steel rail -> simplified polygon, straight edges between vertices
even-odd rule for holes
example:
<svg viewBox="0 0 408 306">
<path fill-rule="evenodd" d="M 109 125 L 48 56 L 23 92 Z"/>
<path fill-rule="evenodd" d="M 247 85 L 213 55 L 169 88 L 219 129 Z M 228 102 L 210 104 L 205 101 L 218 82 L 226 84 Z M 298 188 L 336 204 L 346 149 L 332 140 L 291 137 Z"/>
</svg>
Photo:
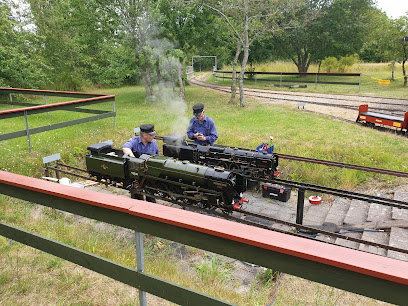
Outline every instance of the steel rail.
<svg viewBox="0 0 408 306">
<path fill-rule="evenodd" d="M 275 153 L 279 158 L 299 161 L 319 164 L 343 168 L 347 168 L 351 169 L 377 173 L 401 177 L 408 177 L 408 173 L 406 172 L 371 167 L 345 163 L 318 159 L 292 155 L 285 154 L 279 153 Z"/>
<path fill-rule="evenodd" d="M 408 172 L 399 171 L 395 170 L 390 170 L 381 168 L 377 168 L 339 162 L 324 160 L 306 157 L 292 155 L 280 153 L 273 153 L 280 158 L 290 160 L 300 161 L 308 163 L 321 164 L 323 165 L 356 170 L 375 173 L 401 177 L 408 177 Z M 216 146 L 226 148 L 231 148 L 255 152 L 257 150 L 251 149 L 220 145 L 217 144 Z M 163 136 L 156 136 L 156 139 L 163 140 Z M 188 141 L 186 142 L 192 144 L 192 142 Z"/>
<path fill-rule="evenodd" d="M 352 237 L 343 234 L 332 232 L 319 228 L 295 223 L 263 215 L 258 214 L 244 210 L 234 210 L 233 213 L 235 212 L 265 220 L 271 221 L 289 226 L 297 229 L 297 232 L 286 231 L 281 229 L 273 228 L 271 226 L 253 221 L 247 220 L 227 214 L 221 210 L 221 212 L 187 204 L 172 199 L 160 197 L 150 193 L 141 192 L 140 194 L 169 202 L 180 206 L 184 209 L 189 208 L 196 211 L 210 215 L 215 215 L 224 219 L 231 220 L 237 222 L 262 228 L 304 238 L 313 239 L 315 234 L 320 234 L 364 244 L 398 252 L 408 254 L 408 250 L 370 241 Z M 322 241 L 320 242 L 336 245 L 336 243 L 327 241 Z M 303 229 L 303 233 L 298 231 Z"/>
<path fill-rule="evenodd" d="M 92 177 L 88 176 L 84 176 L 68 170 L 61 169 L 55 166 L 47 166 L 47 169 L 54 170 L 54 171 L 63 173 L 77 177 L 88 180 L 91 180 L 97 182 L 101 182 L 96 179 Z M 86 170 L 82 169 L 80 170 L 86 172 L 87 172 Z M 71 166 L 65 166 L 68 168 Z M 77 170 L 79 169 L 74 169 Z"/>
<path fill-rule="evenodd" d="M 295 188 L 308 190 L 316 192 L 320 192 L 346 198 L 354 199 L 372 203 L 380 204 L 399 208 L 408 209 L 408 202 L 401 201 L 392 199 L 388 199 L 380 197 L 339 189 L 323 186 L 306 183 L 275 178 L 271 180 L 261 179 L 256 179 L 254 180 L 273 183 L 279 183 L 283 185 L 293 187 Z"/>
<path fill-rule="evenodd" d="M 272 92 L 254 89 L 246 88 L 245 91 L 248 95 L 257 97 L 273 99 L 276 95 L 298 96 L 297 98 L 289 97 L 277 97 L 276 99 L 291 101 L 296 102 L 303 102 L 318 105 L 333 107 L 344 109 L 358 110 L 358 106 L 350 105 L 343 105 L 335 104 L 324 102 L 311 101 L 307 99 L 321 99 L 341 101 L 348 101 L 352 103 L 359 102 L 352 99 L 327 97 L 309 96 L 305 98 L 298 98 L 299 95 L 295 95 L 286 93 L 285 92 L 279 93 Z M 218 85 L 211 85 L 198 81 L 194 81 L 190 83 L 192 83 L 200 86 L 217 90 L 228 93 L 231 93 L 229 88 Z M 395 114 L 391 112 L 397 112 L 397 114 L 406 113 L 400 109 L 394 109 L 375 107 L 370 108 L 376 110 L 393 114 Z M 408 105 L 407 103 L 399 103 L 377 102 L 372 102 L 370 103 L 383 105 L 402 106 L 407 107 Z M 271 95 L 269 96 L 261 95 L 263 94 Z M 395 100 L 401 100 L 400 98 Z"/>
<path fill-rule="evenodd" d="M 273 95 L 278 95 L 295 96 L 307 98 L 321 99 L 332 100 L 345 101 L 356 102 L 361 103 L 361 101 L 384 105 L 408 106 L 408 99 L 381 97 L 358 96 L 346 95 L 336 95 L 336 97 L 331 97 L 334 95 L 326 94 L 316 94 L 297 92 L 292 92 L 267 90 L 254 88 L 245 88 L 245 92 L 261 93 Z M 230 92 L 229 86 L 225 86 L 221 85 L 208 83 L 196 80 L 190 80 L 190 82 L 194 84 L 201 85 L 204 87 L 209 87 L 215 89 L 226 90 Z M 392 103 L 380 101 L 373 101 L 374 99 L 388 100 L 402 102 L 400 103 Z M 401 103 L 405 101 L 407 103 Z"/>
<path fill-rule="evenodd" d="M 140 192 L 140 194 L 169 202 L 183 207 L 183 209 L 189 208 L 201 212 L 208 214 L 213 214 L 219 217 L 254 226 L 283 233 L 310 239 L 315 239 L 311 235 L 317 234 L 322 234 L 355 242 L 378 247 L 385 249 L 407 254 L 408 254 L 408 250 L 365 240 L 357 238 L 346 236 L 342 234 L 327 231 L 317 227 L 313 227 L 299 224 L 247 211 L 248 210 L 241 209 L 232 211 L 238 213 L 286 225 L 295 228 L 299 231 L 300 229 L 311 234 L 292 232 L 270 227 L 271 226 L 229 215 L 222 210 L 219 212 L 215 210 L 211 210 L 190 204 L 186 204 L 177 200 L 178 195 L 170 191 L 162 191 L 163 195 L 167 195 L 171 197 L 159 196 L 152 193 Z M 48 166 L 47 168 L 78 177 L 98 182 L 106 185 L 108 183 L 89 177 L 85 177 L 70 171 L 57 168 L 53 166 Z M 57 164 L 65 167 L 80 171 L 87 172 L 87 170 L 63 164 L 59 163 Z M 297 182 L 291 182 L 294 184 L 284 183 L 288 185 L 299 188 L 299 184 L 304 184 Z M 192 197 L 186 196 L 186 198 L 193 200 L 198 200 Z M 337 245 L 333 242 L 323 241 L 322 242 Z M 160 191 L 158 188 L 148 188 L 152 190 Z M 372 196 L 368 196 L 378 199 L 383 199 L 383 198 Z M 406 202 L 396 201 L 399 202 L 407 204 Z M 385 205 L 387 204 L 381 203 L 381 204 Z M 117 186 L 110 184 L 115 187 Z"/>
</svg>

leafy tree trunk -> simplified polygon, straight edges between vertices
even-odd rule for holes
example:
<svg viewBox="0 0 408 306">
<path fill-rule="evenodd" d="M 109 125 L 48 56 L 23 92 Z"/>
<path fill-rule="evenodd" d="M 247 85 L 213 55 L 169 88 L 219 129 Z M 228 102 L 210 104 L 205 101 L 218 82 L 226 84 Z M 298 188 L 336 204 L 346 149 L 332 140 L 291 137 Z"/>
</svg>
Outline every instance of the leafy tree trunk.
<svg viewBox="0 0 408 306">
<path fill-rule="evenodd" d="M 156 99 L 153 88 L 151 80 L 150 69 L 149 60 L 151 57 L 151 55 L 147 53 L 145 49 L 142 50 L 143 58 L 143 64 L 145 71 L 145 75 L 146 85 L 148 90 L 148 94 L 146 97 L 147 100 L 155 101 Z M 142 45 L 144 46 L 146 45 L 144 36 L 141 40 Z"/>
<path fill-rule="evenodd" d="M 301 49 L 298 53 L 297 51 L 297 61 L 294 61 L 298 69 L 298 72 L 302 73 L 302 72 L 306 73 L 307 72 L 310 65 L 310 56 L 308 52 L 306 47 L 304 47 L 302 51 Z"/>
<path fill-rule="evenodd" d="M 239 80 L 240 98 L 240 106 L 243 107 L 245 106 L 245 100 L 243 83 L 244 79 L 245 70 L 249 54 L 249 46 L 244 46 L 244 57 L 242 61 L 241 70 L 239 76 Z"/>
<path fill-rule="evenodd" d="M 394 80 L 395 65 L 396 59 L 396 55 L 394 54 L 392 65 L 392 75 L 391 79 Z"/>
<path fill-rule="evenodd" d="M 149 97 L 150 93 L 149 94 L 148 84 L 147 84 L 145 72 L 140 62 L 137 62 L 137 66 L 141 74 L 143 82 L 145 89 L 146 100 Z"/>
<path fill-rule="evenodd" d="M 150 68 L 146 65 L 145 71 L 146 71 L 145 75 L 146 79 L 146 84 L 148 89 L 149 95 L 149 97 L 146 97 L 152 101 L 154 101 L 156 100 L 156 96 L 155 96 L 151 80 L 150 72 Z"/>
<path fill-rule="evenodd" d="M 184 102 L 185 97 L 184 94 L 184 88 L 182 76 L 183 74 L 183 67 L 182 63 L 179 63 L 177 70 L 178 74 L 179 88 L 179 95 L 180 99 Z"/>
<path fill-rule="evenodd" d="M 158 86 L 159 96 L 162 97 L 163 97 L 163 87 L 161 71 L 160 66 L 160 58 L 158 57 L 157 56 L 155 66 L 157 77 Z"/>
<path fill-rule="evenodd" d="M 233 62 L 232 77 L 231 92 L 230 103 L 233 104 L 235 104 L 236 100 L 236 75 L 238 59 L 241 52 L 241 43 L 239 42 L 238 41 L 237 46 L 236 53 Z"/>
<path fill-rule="evenodd" d="M 248 19 L 249 5 L 248 0 L 244 1 L 245 22 L 244 20 L 243 42 L 243 48 L 244 54 L 241 65 L 241 70 L 239 76 L 240 101 L 240 106 L 243 107 L 245 106 L 245 98 L 243 85 L 244 77 L 246 66 L 248 60 L 249 52 L 249 46 L 250 46 L 248 33 L 249 29 L 249 17 Z"/>
</svg>

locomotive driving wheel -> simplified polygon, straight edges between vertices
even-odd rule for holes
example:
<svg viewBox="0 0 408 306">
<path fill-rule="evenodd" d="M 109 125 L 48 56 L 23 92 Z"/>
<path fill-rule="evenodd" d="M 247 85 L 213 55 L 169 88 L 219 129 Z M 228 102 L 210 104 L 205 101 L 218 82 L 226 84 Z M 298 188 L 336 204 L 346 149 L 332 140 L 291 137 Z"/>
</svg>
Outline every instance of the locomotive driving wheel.
<svg viewBox="0 0 408 306">
<path fill-rule="evenodd" d="M 168 188 L 166 184 L 162 182 L 158 181 L 160 182 L 156 182 L 156 187 L 158 190 L 157 192 L 160 197 L 164 198 L 168 196 Z"/>
</svg>

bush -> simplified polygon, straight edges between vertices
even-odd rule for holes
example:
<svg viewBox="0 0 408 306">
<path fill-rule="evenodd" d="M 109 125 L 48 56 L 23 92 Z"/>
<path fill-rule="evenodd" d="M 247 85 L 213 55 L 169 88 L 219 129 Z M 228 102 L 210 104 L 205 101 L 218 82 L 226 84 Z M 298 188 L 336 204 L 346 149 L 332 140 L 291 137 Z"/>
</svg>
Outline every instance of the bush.
<svg viewBox="0 0 408 306">
<path fill-rule="evenodd" d="M 337 70 L 338 64 L 338 60 L 334 57 L 326 57 L 322 62 L 321 67 L 327 72 L 333 72 Z"/>
<path fill-rule="evenodd" d="M 355 55 L 351 55 L 343 57 L 342 57 L 338 60 L 334 57 L 329 57 L 325 58 L 322 62 L 322 68 L 327 72 L 345 72 L 349 69 L 348 68 L 353 66 L 358 60 L 359 59 L 357 54 L 353 54 Z"/>
<path fill-rule="evenodd" d="M 346 57 L 341 57 L 338 62 L 338 71 L 341 72 L 345 72 L 349 69 L 348 68 L 353 66 L 358 60 L 359 59 L 357 54 L 353 54 L 355 55 L 344 56 Z"/>
</svg>

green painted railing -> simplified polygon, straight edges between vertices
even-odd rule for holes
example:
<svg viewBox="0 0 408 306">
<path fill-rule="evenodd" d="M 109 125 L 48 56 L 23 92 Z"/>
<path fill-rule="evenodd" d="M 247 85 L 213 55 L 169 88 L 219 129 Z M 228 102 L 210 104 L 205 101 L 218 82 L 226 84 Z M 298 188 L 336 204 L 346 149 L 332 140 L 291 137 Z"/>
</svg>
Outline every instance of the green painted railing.
<svg viewBox="0 0 408 306">
<path fill-rule="evenodd" d="M 10 101 L 0 100 L 0 104 L 7 104 L 11 106 L 11 110 L 6 110 L 0 111 L 0 119 L 9 119 L 19 117 L 25 117 L 25 129 L 19 131 L 4 133 L 0 133 L 0 141 L 2 141 L 27 136 L 29 150 L 31 153 L 31 144 L 30 135 L 35 134 L 93 121 L 107 118 L 114 117 L 114 126 L 116 127 L 115 95 L 107 95 L 83 93 L 55 91 L 36 90 L 0 87 L 0 94 L 9 94 Z M 41 113 L 47 113 L 58 110 L 69 111 L 91 114 L 93 115 L 86 117 L 57 123 L 34 128 L 29 128 L 28 116 Z M 45 99 L 45 104 L 34 104 L 30 103 L 13 101 L 12 94 L 39 95 L 43 95 Z M 79 108 L 79 107 L 102 103 L 113 102 L 113 111 L 106 111 L 100 110 Z M 71 101 L 51 104 L 47 104 L 47 96 L 53 96 L 79 98 L 80 100 Z M 14 105 L 26 107 L 14 109 Z"/>
<path fill-rule="evenodd" d="M 0 194 L 24 200 L 126 228 L 206 250 L 307 279 L 395 304 L 404 304 L 408 299 L 408 263 L 371 254 L 327 244 L 315 240 L 291 236 L 246 225 L 156 204 L 81 189 L 0 171 Z M 228 303 L 201 293 L 124 266 L 76 248 L 28 232 L 6 224 L 0 223 L 0 235 L 4 236 L 70 261 L 170 301 L 184 305 L 215 305 Z"/>
</svg>

